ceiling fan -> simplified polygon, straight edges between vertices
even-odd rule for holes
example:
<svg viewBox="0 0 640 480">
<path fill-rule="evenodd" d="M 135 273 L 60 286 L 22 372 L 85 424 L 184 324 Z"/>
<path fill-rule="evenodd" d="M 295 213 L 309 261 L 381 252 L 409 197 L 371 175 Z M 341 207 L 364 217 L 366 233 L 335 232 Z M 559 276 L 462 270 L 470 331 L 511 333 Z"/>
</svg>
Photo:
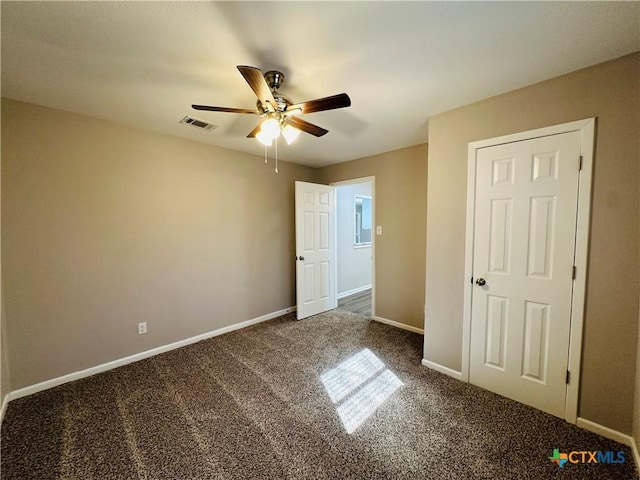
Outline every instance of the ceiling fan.
<svg viewBox="0 0 640 480">
<path fill-rule="evenodd" d="M 273 70 L 263 73 L 260 69 L 249 66 L 236 66 L 258 98 L 256 110 L 200 105 L 191 105 L 194 109 L 198 110 L 259 115 L 265 119 L 247 135 L 247 138 L 255 138 L 268 147 L 281 133 L 289 145 L 302 131 L 320 138 L 329 131 L 299 118 L 298 115 L 348 107 L 352 104 L 348 95 L 344 93 L 299 103 L 293 103 L 291 99 L 278 91 L 285 78 L 284 73 Z"/>
</svg>

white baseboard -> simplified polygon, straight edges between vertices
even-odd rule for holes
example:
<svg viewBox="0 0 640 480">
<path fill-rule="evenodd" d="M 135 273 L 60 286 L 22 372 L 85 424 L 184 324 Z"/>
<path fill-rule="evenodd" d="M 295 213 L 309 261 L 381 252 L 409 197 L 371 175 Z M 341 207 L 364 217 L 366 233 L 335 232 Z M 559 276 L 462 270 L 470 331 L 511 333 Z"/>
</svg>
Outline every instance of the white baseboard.
<svg viewBox="0 0 640 480">
<path fill-rule="evenodd" d="M 17 399 L 73 381 L 84 378 L 157 355 L 163 353 L 236 330 L 240 329 L 278 317 L 296 310 L 295 306 L 287 308 L 245 321 L 202 334 L 169 344 L 99 365 L 58 377 L 10 392 L 7 396 L 9 400 Z"/>
<path fill-rule="evenodd" d="M 640 455 L 637 442 L 633 437 L 583 418 L 578 417 L 576 423 L 577 426 L 586 430 L 630 447 L 632 449 L 633 455 L 637 470 L 640 471 Z"/>
<path fill-rule="evenodd" d="M 0 425 L 2 424 L 10 398 L 10 394 L 6 394 L 2 400 L 2 404 L 0 408 Z"/>
<path fill-rule="evenodd" d="M 633 446 L 633 437 L 599 424 L 578 416 L 576 423 L 577 426 L 584 429 L 628 446 Z"/>
<path fill-rule="evenodd" d="M 337 293 L 336 298 L 339 299 L 358 293 L 368 290 L 372 288 L 372 284 L 370 284 L 343 292 Z"/>
<path fill-rule="evenodd" d="M 423 335 L 425 330 L 419 328 L 408 325 L 391 320 L 381 317 L 374 315 L 372 319 L 381 323 L 387 324 L 398 328 Z"/>
<path fill-rule="evenodd" d="M 454 378 L 460 381 L 464 381 L 462 373 L 449 368 L 434 362 L 429 361 L 425 359 L 422 359 L 421 364 L 431 369 L 439 372 Z"/>
</svg>

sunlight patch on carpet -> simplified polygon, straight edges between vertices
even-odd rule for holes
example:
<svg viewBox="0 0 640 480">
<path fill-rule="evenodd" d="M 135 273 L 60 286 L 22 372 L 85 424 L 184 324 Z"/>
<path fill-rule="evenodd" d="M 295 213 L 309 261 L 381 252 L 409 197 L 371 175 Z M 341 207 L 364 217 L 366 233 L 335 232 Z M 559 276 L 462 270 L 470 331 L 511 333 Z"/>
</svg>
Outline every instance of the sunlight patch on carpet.
<svg viewBox="0 0 640 480">
<path fill-rule="evenodd" d="M 322 374 L 320 378 L 332 402 L 341 404 L 337 406 L 336 410 L 348 434 L 352 433 L 370 417 L 403 383 L 394 373 L 387 369 L 383 362 L 368 349 L 364 349 L 341 363 L 336 367 L 326 373 Z"/>
</svg>

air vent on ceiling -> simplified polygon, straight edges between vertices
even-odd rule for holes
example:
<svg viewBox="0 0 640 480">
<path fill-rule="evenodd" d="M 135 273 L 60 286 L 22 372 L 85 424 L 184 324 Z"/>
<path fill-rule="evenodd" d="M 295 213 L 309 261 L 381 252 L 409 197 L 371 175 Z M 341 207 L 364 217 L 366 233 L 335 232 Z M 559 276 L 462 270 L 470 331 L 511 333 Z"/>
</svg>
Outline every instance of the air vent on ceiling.
<svg viewBox="0 0 640 480">
<path fill-rule="evenodd" d="M 217 128 L 217 125 L 212 124 L 189 116 L 185 116 L 179 123 L 190 125 L 203 130 L 210 132 Z"/>
</svg>

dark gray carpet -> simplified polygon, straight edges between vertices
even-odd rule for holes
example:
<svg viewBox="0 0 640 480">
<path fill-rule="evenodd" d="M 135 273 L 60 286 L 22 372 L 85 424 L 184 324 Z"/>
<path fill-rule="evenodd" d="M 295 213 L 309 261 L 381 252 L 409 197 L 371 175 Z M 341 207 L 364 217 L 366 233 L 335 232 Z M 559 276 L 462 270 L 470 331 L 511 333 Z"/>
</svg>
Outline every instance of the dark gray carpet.
<svg viewBox="0 0 640 480">
<path fill-rule="evenodd" d="M 2 479 L 99 479 L 532 479 L 637 479 L 629 448 L 579 429 L 554 417 L 421 367 L 422 337 L 375 322 L 358 315 L 338 310 L 300 321 L 289 315 L 9 403 L 2 429 Z M 625 451 L 626 464 L 565 465 L 562 469 L 548 459 L 556 447 L 563 453 L 573 450 Z M 350 429 L 362 421 L 350 435 L 337 412 L 341 413 Z M 379 407 L 365 420 L 362 415 L 379 403 Z M 331 398 L 323 382 L 331 386 Z"/>
</svg>

